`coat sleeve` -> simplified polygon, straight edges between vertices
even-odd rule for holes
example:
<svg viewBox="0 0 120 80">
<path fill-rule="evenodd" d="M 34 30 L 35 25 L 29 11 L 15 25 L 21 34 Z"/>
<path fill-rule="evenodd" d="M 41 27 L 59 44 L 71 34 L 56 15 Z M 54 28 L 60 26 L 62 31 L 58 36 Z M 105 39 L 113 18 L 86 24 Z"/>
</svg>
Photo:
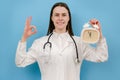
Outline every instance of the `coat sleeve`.
<svg viewBox="0 0 120 80">
<path fill-rule="evenodd" d="M 34 41 L 33 45 L 31 47 L 27 52 L 26 47 L 26 42 L 23 42 L 19 41 L 18 46 L 16 52 L 15 62 L 18 67 L 24 67 L 33 63 L 36 62 L 37 54 L 38 54 L 37 49 L 37 41 Z"/>
<path fill-rule="evenodd" d="M 84 58 L 86 60 L 94 62 L 103 62 L 108 60 L 108 47 L 106 41 L 106 39 L 104 38 L 102 39 L 97 43 L 96 47 L 93 47 L 88 44 L 83 44 L 82 47 L 83 54 L 85 55 Z"/>
</svg>

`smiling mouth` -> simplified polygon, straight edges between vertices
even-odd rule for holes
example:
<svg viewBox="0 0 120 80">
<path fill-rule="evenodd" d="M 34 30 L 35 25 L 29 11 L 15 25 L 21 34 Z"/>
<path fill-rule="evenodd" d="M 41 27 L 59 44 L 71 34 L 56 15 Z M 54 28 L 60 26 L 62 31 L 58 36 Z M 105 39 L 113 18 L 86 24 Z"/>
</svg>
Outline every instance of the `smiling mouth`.
<svg viewBox="0 0 120 80">
<path fill-rule="evenodd" d="M 60 25 L 64 24 L 64 22 L 57 22 L 58 25 Z"/>
</svg>

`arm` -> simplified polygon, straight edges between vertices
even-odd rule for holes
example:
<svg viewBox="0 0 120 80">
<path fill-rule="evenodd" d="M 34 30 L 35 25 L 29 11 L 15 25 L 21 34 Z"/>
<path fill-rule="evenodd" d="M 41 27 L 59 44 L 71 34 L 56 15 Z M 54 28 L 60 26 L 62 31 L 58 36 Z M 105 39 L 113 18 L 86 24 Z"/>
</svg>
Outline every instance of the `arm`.
<svg viewBox="0 0 120 80">
<path fill-rule="evenodd" d="M 36 27 L 35 26 L 31 26 L 30 24 L 32 17 L 28 17 L 30 18 L 27 18 L 24 31 L 21 41 L 18 43 L 18 45 L 16 53 L 16 57 L 15 61 L 17 66 L 21 67 L 25 67 L 27 65 L 31 64 L 36 61 L 35 58 L 36 52 L 37 54 L 36 49 L 36 43 L 35 41 L 31 48 L 27 53 L 26 50 L 26 42 L 27 38 L 31 36 L 37 32 Z M 34 28 L 34 32 L 33 30 Z"/>
<path fill-rule="evenodd" d="M 97 25 L 99 27 L 97 28 L 100 33 L 99 43 L 98 41 L 97 46 L 96 48 L 92 47 L 89 45 L 85 45 L 83 48 L 84 52 L 82 53 L 86 54 L 85 57 L 85 59 L 90 61 L 97 62 L 103 62 L 107 60 L 108 58 L 108 49 L 107 45 L 106 40 L 102 35 L 101 26 L 99 21 L 95 19 L 92 19 L 91 18 L 90 23 L 94 28 L 94 25 Z"/>
<path fill-rule="evenodd" d="M 38 45 L 37 41 L 34 41 L 34 42 L 31 48 L 27 51 L 26 48 L 26 42 L 23 42 L 19 41 L 18 46 L 16 51 L 16 55 L 15 62 L 18 67 L 24 67 L 33 63 L 36 62 L 38 54 L 38 51 L 37 48 L 38 50 L 37 43 Z"/>
<path fill-rule="evenodd" d="M 83 48 L 83 52 L 85 55 L 85 57 L 84 58 L 89 61 L 96 62 L 102 62 L 107 61 L 108 57 L 108 49 L 107 45 L 106 40 L 107 39 L 103 38 L 97 43 L 97 47 L 96 48 L 92 47 L 89 45 L 84 45 Z"/>
</svg>

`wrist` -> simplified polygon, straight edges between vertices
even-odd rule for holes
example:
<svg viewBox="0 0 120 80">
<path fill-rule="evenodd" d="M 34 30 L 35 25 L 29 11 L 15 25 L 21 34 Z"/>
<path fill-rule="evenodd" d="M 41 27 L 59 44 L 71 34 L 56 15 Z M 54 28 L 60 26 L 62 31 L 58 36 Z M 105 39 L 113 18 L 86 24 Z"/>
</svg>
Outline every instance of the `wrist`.
<svg viewBox="0 0 120 80">
<path fill-rule="evenodd" d="M 26 42 L 27 38 L 24 36 L 22 36 L 21 42 Z"/>
</svg>

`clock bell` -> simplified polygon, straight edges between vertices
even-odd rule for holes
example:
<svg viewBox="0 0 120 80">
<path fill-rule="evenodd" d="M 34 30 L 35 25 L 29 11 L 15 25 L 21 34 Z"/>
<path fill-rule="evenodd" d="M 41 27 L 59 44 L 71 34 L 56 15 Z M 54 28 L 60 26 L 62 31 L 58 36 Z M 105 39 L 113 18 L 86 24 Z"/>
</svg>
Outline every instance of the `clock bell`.
<svg viewBox="0 0 120 80">
<path fill-rule="evenodd" d="M 83 28 L 81 34 L 81 38 L 83 42 L 93 44 L 99 41 L 100 33 L 98 30 L 99 27 L 97 25 L 91 26 L 91 24 L 87 23 L 83 26 Z"/>
</svg>

